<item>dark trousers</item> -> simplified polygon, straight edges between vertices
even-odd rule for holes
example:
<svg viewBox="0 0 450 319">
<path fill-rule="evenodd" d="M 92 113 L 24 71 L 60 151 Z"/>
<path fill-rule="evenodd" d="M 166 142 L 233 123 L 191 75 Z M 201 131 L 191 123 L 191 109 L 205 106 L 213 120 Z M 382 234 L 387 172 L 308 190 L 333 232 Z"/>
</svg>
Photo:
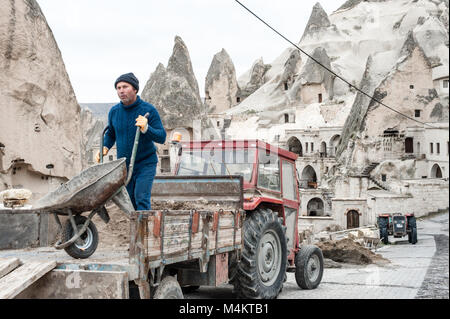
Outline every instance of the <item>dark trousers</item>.
<svg viewBox="0 0 450 319">
<path fill-rule="evenodd" d="M 153 164 L 148 164 L 138 165 L 134 167 L 133 172 L 132 178 L 127 186 L 127 190 L 135 210 L 151 210 L 151 191 L 154 178 L 156 174 L 156 169 L 157 163 Z"/>
</svg>

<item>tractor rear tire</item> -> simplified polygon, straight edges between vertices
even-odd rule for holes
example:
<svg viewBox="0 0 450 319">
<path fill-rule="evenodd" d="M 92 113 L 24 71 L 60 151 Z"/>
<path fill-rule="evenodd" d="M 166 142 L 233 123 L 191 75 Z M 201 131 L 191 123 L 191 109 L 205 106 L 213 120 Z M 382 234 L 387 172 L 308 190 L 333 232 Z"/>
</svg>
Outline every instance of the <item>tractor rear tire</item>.
<svg viewBox="0 0 450 319">
<path fill-rule="evenodd" d="M 411 244 L 416 244 L 418 240 L 417 239 L 417 227 L 413 227 L 412 229 L 411 227 Z"/>
<path fill-rule="evenodd" d="M 91 220 L 86 230 L 80 237 L 81 243 L 77 243 L 77 241 L 72 244 L 64 249 L 71 257 L 78 259 L 85 259 L 91 256 L 95 251 L 98 245 L 99 238 L 97 229 L 94 223 Z M 71 223 L 69 218 L 65 223 L 63 230 L 62 237 L 62 242 L 66 242 L 70 240 L 75 234 Z M 87 219 L 86 217 L 79 215 L 74 216 L 74 217 L 78 230 L 80 230 Z"/>
<path fill-rule="evenodd" d="M 300 288 L 305 289 L 315 289 L 320 284 L 323 274 L 324 267 L 323 254 L 321 250 L 317 246 L 311 245 L 303 246 L 297 254 L 295 260 L 296 269 L 295 270 L 295 278 L 297 283 Z"/>
<path fill-rule="evenodd" d="M 285 234 L 286 230 L 277 214 L 270 209 L 266 208 L 262 208 L 249 213 L 244 223 L 244 244 L 240 261 L 237 265 L 236 270 L 232 282 L 235 292 L 239 298 L 256 299 L 273 299 L 277 297 L 281 290 L 285 279 L 287 267 L 287 244 Z"/>
<path fill-rule="evenodd" d="M 161 281 L 154 291 L 153 296 L 150 297 L 153 299 L 184 299 L 183 293 L 181 288 L 178 282 L 175 277 L 171 276 L 165 276 Z"/>
<path fill-rule="evenodd" d="M 389 242 L 388 236 L 388 232 L 387 227 L 382 227 L 384 228 L 380 228 L 380 237 L 383 243 L 383 244 L 387 245 Z"/>
</svg>

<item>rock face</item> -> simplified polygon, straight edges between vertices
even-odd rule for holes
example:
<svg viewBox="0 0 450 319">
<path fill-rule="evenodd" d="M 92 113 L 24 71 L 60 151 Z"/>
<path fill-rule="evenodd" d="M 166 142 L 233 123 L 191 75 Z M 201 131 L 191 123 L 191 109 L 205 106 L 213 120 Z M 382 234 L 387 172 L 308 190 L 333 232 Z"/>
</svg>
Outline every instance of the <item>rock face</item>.
<svg viewBox="0 0 450 319">
<path fill-rule="evenodd" d="M 299 72 L 302 62 L 301 55 L 299 51 L 294 49 L 286 62 L 284 66 L 284 70 L 281 76 L 281 79 L 279 84 L 279 88 L 284 88 L 286 91 L 286 87 L 289 88 L 294 81 L 294 76 Z"/>
<path fill-rule="evenodd" d="M 347 0 L 342 6 L 337 9 L 340 10 L 350 9 L 356 6 L 360 3 L 364 1 L 367 2 L 382 2 L 391 1 L 389 0 Z"/>
<path fill-rule="evenodd" d="M 240 94 L 241 101 L 253 93 L 262 86 L 265 82 L 265 75 L 267 71 L 271 68 L 271 64 L 264 64 L 263 58 L 259 58 L 261 59 L 256 60 L 249 71 L 238 79 L 238 84 L 240 88 Z"/>
<path fill-rule="evenodd" d="M 169 60 L 167 69 L 160 63 L 151 76 L 144 88 L 141 95 L 142 98 L 155 106 L 158 110 L 165 128 L 170 130 L 179 127 L 183 127 L 192 128 L 194 120 L 198 120 L 203 112 L 204 108 L 199 92 L 198 84 L 194 74 L 188 50 L 182 39 L 178 36 L 176 36 L 172 55 Z"/>
<path fill-rule="evenodd" d="M 236 78 L 236 73 L 234 65 L 230 57 L 226 51 L 223 49 L 214 56 L 206 77 L 205 88 L 205 103 L 209 113 L 216 113 L 221 112 L 230 108 L 237 104 L 239 100 L 237 100 L 239 89 Z"/>
<path fill-rule="evenodd" d="M 55 39 L 36 0 L 19 0 L 15 1 L 3 1 L 0 7 L 0 87 L 0 99 L 2 103 L 0 120 L 0 189 L 24 186 L 36 193 L 46 193 L 52 186 L 51 181 L 57 185 L 58 181 L 63 181 L 79 173 L 81 169 L 80 108 L 78 104 Z"/>
</svg>

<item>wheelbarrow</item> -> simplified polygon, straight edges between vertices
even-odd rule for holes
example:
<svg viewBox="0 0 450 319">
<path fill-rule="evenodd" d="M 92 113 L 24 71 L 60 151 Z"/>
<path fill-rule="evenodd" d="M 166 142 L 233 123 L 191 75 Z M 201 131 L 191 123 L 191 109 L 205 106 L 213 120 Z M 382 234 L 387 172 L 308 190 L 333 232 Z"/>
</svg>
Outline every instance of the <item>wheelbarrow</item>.
<svg viewBox="0 0 450 319">
<path fill-rule="evenodd" d="M 111 199 L 125 214 L 130 215 L 134 209 L 127 191 L 126 186 L 131 179 L 141 130 L 137 127 L 130 164 L 127 176 L 126 159 L 122 158 L 108 163 L 103 163 L 103 137 L 109 127 L 105 127 L 101 137 L 100 156 L 100 163 L 85 170 L 78 175 L 43 197 L 33 205 L 32 211 L 36 213 L 52 213 L 60 230 L 61 238 L 55 245 L 55 249 L 64 249 L 70 256 L 80 259 L 88 258 L 95 252 L 99 240 L 98 232 L 92 218 L 97 214 L 105 223 L 109 222 L 110 218 L 104 205 Z M 64 226 L 59 219 L 60 215 L 69 217 Z M 87 212 L 91 213 L 86 217 L 82 214 Z M 148 112 L 145 117 L 149 116 Z"/>
</svg>

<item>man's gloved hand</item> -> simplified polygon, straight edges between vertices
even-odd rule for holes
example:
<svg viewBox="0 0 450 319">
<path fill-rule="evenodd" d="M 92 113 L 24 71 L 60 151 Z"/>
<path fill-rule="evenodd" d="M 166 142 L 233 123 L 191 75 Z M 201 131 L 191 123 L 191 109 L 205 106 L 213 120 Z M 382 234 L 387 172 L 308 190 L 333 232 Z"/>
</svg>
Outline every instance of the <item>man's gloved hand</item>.
<svg viewBox="0 0 450 319">
<path fill-rule="evenodd" d="M 145 133 L 147 131 L 148 125 L 148 119 L 143 116 L 139 115 L 138 119 L 137 117 L 136 120 L 136 126 L 140 127 L 140 131 L 143 133 Z"/>
<path fill-rule="evenodd" d="M 100 163 L 100 151 L 97 151 L 96 157 L 95 158 L 97 163 Z M 103 149 L 103 156 L 107 155 L 109 150 L 108 148 L 104 146 Z"/>
</svg>

